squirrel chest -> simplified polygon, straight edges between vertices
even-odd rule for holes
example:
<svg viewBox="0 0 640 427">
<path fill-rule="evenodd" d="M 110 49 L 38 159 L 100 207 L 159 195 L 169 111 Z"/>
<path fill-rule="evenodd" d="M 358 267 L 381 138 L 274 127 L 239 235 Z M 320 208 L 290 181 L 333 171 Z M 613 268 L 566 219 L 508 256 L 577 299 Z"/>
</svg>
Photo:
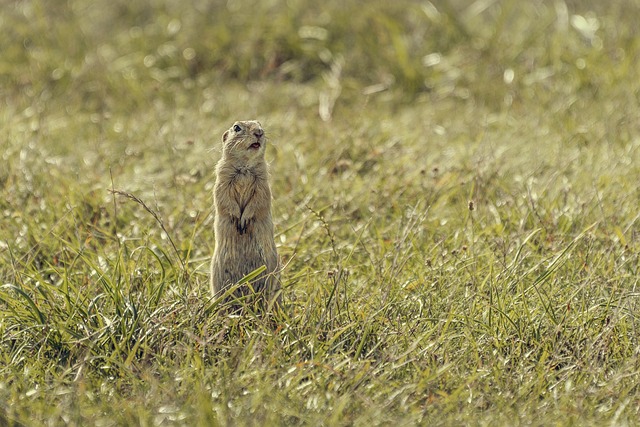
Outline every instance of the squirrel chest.
<svg viewBox="0 0 640 427">
<path fill-rule="evenodd" d="M 255 194 L 256 190 L 258 177 L 250 171 L 237 170 L 230 183 L 230 188 L 231 186 L 233 196 L 240 209 L 241 215 Z"/>
</svg>

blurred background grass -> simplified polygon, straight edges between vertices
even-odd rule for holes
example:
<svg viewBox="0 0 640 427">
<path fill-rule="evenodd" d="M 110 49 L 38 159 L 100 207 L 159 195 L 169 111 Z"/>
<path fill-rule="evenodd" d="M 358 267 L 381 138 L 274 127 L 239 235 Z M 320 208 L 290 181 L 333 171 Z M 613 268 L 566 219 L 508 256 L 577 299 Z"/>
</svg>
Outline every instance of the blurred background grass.
<svg viewBox="0 0 640 427">
<path fill-rule="evenodd" d="M 301 0 L 283 1 L 177 1 L 126 2 L 122 1 L 6 2 L 2 17 L 2 87 L 4 97 L 23 95 L 42 98 L 63 95 L 88 111 L 99 112 L 116 102 L 124 108 L 126 98 L 134 103 L 140 93 L 165 95 L 168 89 L 203 87 L 218 79 L 293 81 L 297 82 L 322 81 L 339 66 L 341 83 L 350 88 L 377 85 L 402 88 L 408 102 L 420 92 L 459 96 L 502 108 L 505 96 L 549 99 L 534 92 L 572 93 L 637 77 L 636 59 L 638 28 L 630 20 L 639 5 L 634 1 L 617 1 L 605 6 L 596 1 L 539 1 L 522 3 L 496 0 L 427 2 L 401 1 L 392 3 L 327 1 L 320 5 Z M 619 76 L 604 71 L 607 67 L 618 70 Z"/>
</svg>

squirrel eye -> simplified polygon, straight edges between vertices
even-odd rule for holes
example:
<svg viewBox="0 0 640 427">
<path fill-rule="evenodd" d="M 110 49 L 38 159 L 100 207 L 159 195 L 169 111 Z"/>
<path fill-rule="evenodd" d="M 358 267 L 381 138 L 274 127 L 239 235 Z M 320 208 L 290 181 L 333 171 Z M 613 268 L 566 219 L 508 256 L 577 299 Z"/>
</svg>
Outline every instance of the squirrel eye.
<svg viewBox="0 0 640 427">
<path fill-rule="evenodd" d="M 239 132 L 243 129 L 238 125 L 237 124 L 233 126 L 233 130 L 236 132 Z"/>
</svg>

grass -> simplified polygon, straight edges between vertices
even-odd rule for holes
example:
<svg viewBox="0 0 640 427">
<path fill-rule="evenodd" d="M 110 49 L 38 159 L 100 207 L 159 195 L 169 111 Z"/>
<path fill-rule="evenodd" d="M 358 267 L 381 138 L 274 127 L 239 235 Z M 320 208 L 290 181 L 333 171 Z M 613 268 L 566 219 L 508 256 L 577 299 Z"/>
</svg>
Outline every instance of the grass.
<svg viewBox="0 0 640 427">
<path fill-rule="evenodd" d="M 7 2 L 0 11 L 0 116 L 2 156 L 0 175 L 0 424 L 57 425 L 391 425 L 572 425 L 636 425 L 640 408 L 638 306 L 640 231 L 640 45 L 638 1 L 524 2 L 515 1 L 359 2 L 238 2 L 107 1 L 58 3 L 28 0 Z M 209 293 L 207 267 L 214 243 L 211 192 L 221 133 L 236 119 L 259 118 L 273 142 L 267 154 L 271 164 L 276 241 L 286 267 L 283 273 L 285 311 L 267 319 L 249 310 L 242 316 L 227 315 Z"/>
</svg>

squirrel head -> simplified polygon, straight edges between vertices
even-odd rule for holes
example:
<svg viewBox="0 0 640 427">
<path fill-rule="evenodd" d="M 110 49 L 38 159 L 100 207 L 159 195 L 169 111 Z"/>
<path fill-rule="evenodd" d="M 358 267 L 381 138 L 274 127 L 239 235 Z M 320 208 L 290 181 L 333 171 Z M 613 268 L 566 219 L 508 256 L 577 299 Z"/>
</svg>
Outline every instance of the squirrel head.
<svg viewBox="0 0 640 427">
<path fill-rule="evenodd" d="M 234 160 L 242 162 L 247 166 L 254 164 L 263 160 L 266 147 L 266 139 L 264 131 L 258 121 L 250 120 L 252 121 L 238 121 L 234 123 L 232 127 L 225 132 L 222 137 L 223 151 L 223 155 Z"/>
</svg>

